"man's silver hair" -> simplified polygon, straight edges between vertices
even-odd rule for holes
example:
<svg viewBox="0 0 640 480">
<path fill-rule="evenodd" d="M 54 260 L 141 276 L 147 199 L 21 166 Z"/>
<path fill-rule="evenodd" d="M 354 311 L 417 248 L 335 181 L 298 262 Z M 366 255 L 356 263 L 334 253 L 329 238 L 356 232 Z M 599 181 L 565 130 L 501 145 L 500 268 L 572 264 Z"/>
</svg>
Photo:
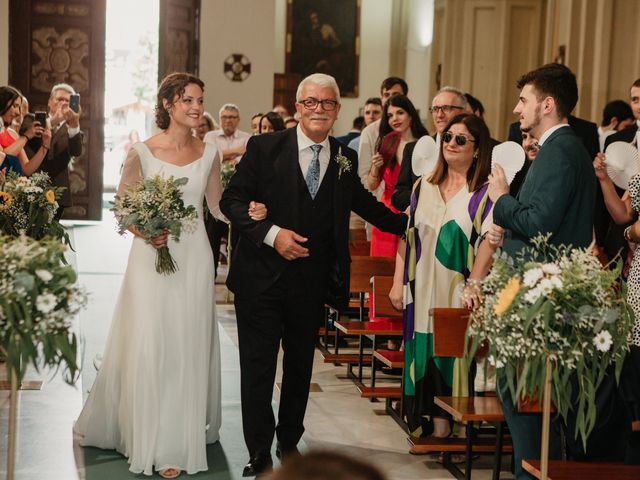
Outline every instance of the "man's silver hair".
<svg viewBox="0 0 640 480">
<path fill-rule="evenodd" d="M 67 92 L 71 95 L 77 94 L 76 93 L 76 92 L 72 86 L 66 83 L 60 83 L 55 85 L 54 85 L 51 90 L 50 98 L 53 98 L 55 94 L 58 90 L 63 90 Z"/>
<path fill-rule="evenodd" d="M 315 73 L 308 76 L 301 81 L 297 89 L 296 96 L 296 101 L 298 102 L 302 100 L 301 95 L 303 87 L 307 84 L 313 84 L 317 85 L 321 87 L 326 87 L 331 88 L 335 91 L 336 99 L 340 103 L 340 93 L 339 88 L 335 79 L 331 76 L 326 74 L 320 73 Z"/>
<path fill-rule="evenodd" d="M 226 103 L 220 108 L 219 112 L 219 116 L 226 110 L 232 110 L 239 114 L 239 108 L 236 104 L 230 103 Z"/>
<path fill-rule="evenodd" d="M 466 109 L 468 107 L 468 103 L 464 92 L 456 87 L 450 86 L 444 86 L 437 92 L 434 98 L 441 93 L 445 93 L 446 92 L 455 94 L 458 98 L 459 106 Z"/>
</svg>

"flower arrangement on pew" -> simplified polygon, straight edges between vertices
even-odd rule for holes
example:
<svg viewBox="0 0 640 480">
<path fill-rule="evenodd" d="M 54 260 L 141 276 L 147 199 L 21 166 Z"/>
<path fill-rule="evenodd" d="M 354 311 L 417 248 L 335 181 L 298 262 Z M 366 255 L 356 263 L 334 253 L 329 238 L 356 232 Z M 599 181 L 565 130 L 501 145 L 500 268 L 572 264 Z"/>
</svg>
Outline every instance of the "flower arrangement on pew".
<svg viewBox="0 0 640 480">
<path fill-rule="evenodd" d="M 37 172 L 29 177 L 19 176 L 14 172 L 9 172 L 6 176 L 6 180 L 0 192 L 0 231 L 8 235 L 15 237 L 22 233 L 37 240 L 41 239 L 47 236 L 61 240 L 70 245 L 68 234 L 59 222 L 55 220 L 54 216 L 59 207 L 58 202 L 65 188 L 53 186 L 47 172 Z"/>
<path fill-rule="evenodd" d="M 87 297 L 85 291 L 76 284 L 77 276 L 72 266 L 63 263 L 66 246 L 54 239 L 35 240 L 23 234 L 15 238 L 0 234 L 0 340 L 0 352 L 4 358 L 9 373 L 14 372 L 19 383 L 22 379 L 29 364 L 38 369 L 42 367 L 65 367 L 64 380 L 71 384 L 76 380 L 78 373 L 77 352 L 78 342 L 72 330 L 73 317 L 86 305 Z"/>
<path fill-rule="evenodd" d="M 112 209 L 118 220 L 118 228 L 119 234 L 124 235 L 130 226 L 136 228 L 147 239 L 154 238 L 166 232 L 170 234 L 172 239 L 177 242 L 183 230 L 188 232 L 194 231 L 196 226 L 197 212 L 193 205 L 185 206 L 180 188 L 188 182 L 187 177 L 175 179 L 173 176 L 166 178 L 156 175 L 149 178 L 143 179 L 131 185 L 122 197 L 117 197 Z M 156 250 L 156 272 L 167 275 L 174 273 L 177 267 L 167 245 Z"/>
<path fill-rule="evenodd" d="M 559 414 L 566 419 L 569 409 L 577 408 L 577 431 L 584 444 L 595 423 L 595 393 L 612 363 L 618 380 L 628 348 L 628 340 L 633 324 L 633 314 L 625 300 L 624 286 L 619 281 L 622 262 L 618 261 L 616 267 L 610 270 L 603 268 L 590 249 L 570 249 L 549 245 L 548 236 L 538 236 L 533 241 L 533 246 L 523 250 L 515 260 L 500 252 L 496 253 L 492 270 L 481 285 L 484 300 L 479 308 L 472 313 L 468 331 L 469 353 L 470 359 L 482 344 L 488 345 L 487 359 L 490 365 L 506 369 L 509 390 L 514 400 L 525 398 L 539 398 L 544 390 L 549 359 L 552 372 L 551 384 L 552 388 L 551 398 Z M 578 392 L 573 392 L 572 379 L 575 375 Z"/>
</svg>

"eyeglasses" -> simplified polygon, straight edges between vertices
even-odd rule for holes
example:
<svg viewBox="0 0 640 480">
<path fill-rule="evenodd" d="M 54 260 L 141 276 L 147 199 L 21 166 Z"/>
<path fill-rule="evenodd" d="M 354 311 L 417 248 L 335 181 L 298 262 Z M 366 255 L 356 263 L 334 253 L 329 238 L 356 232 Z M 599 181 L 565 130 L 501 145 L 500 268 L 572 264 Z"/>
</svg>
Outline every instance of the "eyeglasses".
<svg viewBox="0 0 640 480">
<path fill-rule="evenodd" d="M 475 140 L 466 136 L 462 134 L 454 134 L 449 131 L 442 134 L 442 139 L 444 143 L 450 143 L 455 137 L 455 141 L 458 146 L 464 146 L 468 142 L 475 142 Z"/>
<path fill-rule="evenodd" d="M 440 111 L 446 114 L 450 113 L 453 109 L 458 109 L 463 110 L 464 108 L 459 106 L 453 105 L 444 105 L 440 106 L 433 106 L 429 108 L 429 109 L 432 114 L 436 114 L 440 112 Z"/>
<path fill-rule="evenodd" d="M 239 116 L 237 115 L 224 115 L 219 118 L 223 121 L 230 120 L 235 120 L 239 118 Z"/>
<path fill-rule="evenodd" d="M 321 100 L 311 97 L 307 98 L 307 99 L 299 101 L 298 103 L 302 104 L 306 109 L 311 110 L 315 110 L 319 104 L 321 105 L 323 110 L 327 111 L 331 111 L 335 110 L 338 104 L 338 101 L 329 99 Z"/>
</svg>

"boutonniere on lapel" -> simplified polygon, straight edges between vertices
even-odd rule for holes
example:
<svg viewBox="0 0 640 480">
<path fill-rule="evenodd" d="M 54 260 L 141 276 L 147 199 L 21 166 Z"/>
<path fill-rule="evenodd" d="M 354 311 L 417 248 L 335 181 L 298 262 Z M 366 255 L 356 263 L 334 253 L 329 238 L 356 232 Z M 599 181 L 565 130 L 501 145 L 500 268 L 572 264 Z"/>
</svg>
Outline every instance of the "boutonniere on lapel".
<svg viewBox="0 0 640 480">
<path fill-rule="evenodd" d="M 342 150 L 340 146 L 338 152 L 334 159 L 334 160 L 338 165 L 339 168 L 338 173 L 338 178 L 340 178 L 343 172 L 350 172 L 352 167 L 351 162 L 346 156 L 342 155 Z"/>
</svg>

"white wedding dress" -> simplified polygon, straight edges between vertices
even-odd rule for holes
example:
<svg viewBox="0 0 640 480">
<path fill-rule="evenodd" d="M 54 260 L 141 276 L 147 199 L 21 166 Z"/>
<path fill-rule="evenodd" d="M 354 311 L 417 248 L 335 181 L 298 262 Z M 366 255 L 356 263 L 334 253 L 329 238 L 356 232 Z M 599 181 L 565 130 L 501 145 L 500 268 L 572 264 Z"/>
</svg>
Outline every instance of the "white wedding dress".
<svg viewBox="0 0 640 480">
<path fill-rule="evenodd" d="M 203 195 L 215 217 L 223 218 L 218 208 L 221 193 L 219 156 L 214 145 L 207 143 L 202 157 L 184 166 L 178 166 L 156 159 L 144 143 L 136 143 L 132 148 L 126 161 L 118 192 L 122 194 L 128 185 L 140 178 L 159 174 L 163 176 L 188 177 L 188 183 L 182 187 L 185 205 L 195 205 L 198 212 L 198 226 L 194 233 L 183 232 L 179 243 L 169 240 L 168 247 L 179 268 L 173 275 L 162 275 L 155 272 L 156 250 L 139 238 L 134 239 L 116 306 L 101 366 L 86 403 L 75 425 L 75 431 L 82 436 L 81 445 L 115 450 L 128 457 L 131 472 L 152 475 L 153 469 L 178 468 L 190 474 L 207 469 L 206 444 L 218 441 L 221 418 L 220 391 L 220 358 L 218 330 L 215 314 L 213 257 L 202 219 Z"/>
</svg>

